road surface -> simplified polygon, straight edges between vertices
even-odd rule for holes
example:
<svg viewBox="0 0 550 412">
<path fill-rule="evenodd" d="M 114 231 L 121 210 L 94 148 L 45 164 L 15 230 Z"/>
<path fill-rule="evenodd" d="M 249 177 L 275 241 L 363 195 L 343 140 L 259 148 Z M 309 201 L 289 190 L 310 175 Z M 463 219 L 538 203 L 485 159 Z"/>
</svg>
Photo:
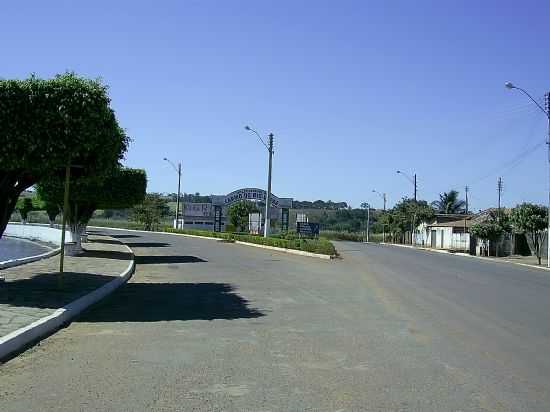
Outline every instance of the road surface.
<svg viewBox="0 0 550 412">
<path fill-rule="evenodd" d="M 5 236 L 0 239 L 0 262 L 9 260 L 38 255 L 49 251 L 52 249 L 42 244 L 25 240 L 7 237 Z"/>
<path fill-rule="evenodd" d="M 337 245 L 344 259 L 330 262 L 215 241 L 146 233 L 112 232 L 136 251 L 138 266 L 133 279 L 110 298 L 87 312 L 81 319 L 0 367 L 0 403 L 2 411 L 69 411 L 80 410 L 147 411 L 388 411 L 550 411 L 550 273 L 518 266 L 386 246 L 342 242 Z"/>
</svg>

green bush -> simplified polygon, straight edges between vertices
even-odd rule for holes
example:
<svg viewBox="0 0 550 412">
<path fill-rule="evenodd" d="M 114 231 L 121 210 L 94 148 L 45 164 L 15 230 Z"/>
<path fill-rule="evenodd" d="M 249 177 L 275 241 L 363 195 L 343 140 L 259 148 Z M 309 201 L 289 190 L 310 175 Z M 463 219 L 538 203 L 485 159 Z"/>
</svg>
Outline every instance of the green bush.
<svg viewBox="0 0 550 412">
<path fill-rule="evenodd" d="M 204 230 L 188 229 L 176 229 L 169 227 L 165 227 L 164 230 L 166 232 L 218 238 L 228 240 L 235 240 L 244 242 L 264 245 L 309 252 L 334 256 L 338 254 L 333 245 L 329 240 L 324 238 L 316 239 L 285 239 L 279 236 L 265 238 L 259 235 L 241 234 L 222 232 L 216 232 Z"/>
</svg>

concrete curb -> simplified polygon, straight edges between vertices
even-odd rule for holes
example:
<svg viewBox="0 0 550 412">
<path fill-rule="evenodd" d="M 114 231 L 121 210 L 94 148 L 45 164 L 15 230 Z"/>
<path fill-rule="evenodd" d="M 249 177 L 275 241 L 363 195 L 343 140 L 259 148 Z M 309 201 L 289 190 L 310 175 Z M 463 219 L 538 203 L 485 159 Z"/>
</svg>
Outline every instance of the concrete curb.
<svg viewBox="0 0 550 412">
<path fill-rule="evenodd" d="M 318 258 L 322 259 L 329 260 L 333 259 L 334 257 L 330 255 L 319 254 L 311 252 L 304 251 L 292 249 L 283 248 L 266 245 L 257 244 L 246 242 L 238 241 L 233 242 L 237 244 L 255 247 L 265 249 L 288 253 L 303 256 Z"/>
<path fill-rule="evenodd" d="M 56 255 L 60 253 L 61 248 L 57 248 L 45 253 L 33 256 L 26 257 L 17 259 L 13 259 L 6 261 L 0 262 L 0 270 L 10 268 L 37 261 L 51 257 Z"/>
<path fill-rule="evenodd" d="M 58 309 L 52 314 L 42 318 L 28 325 L 0 338 L 0 360 L 44 336 L 49 335 L 74 318 L 87 308 L 111 293 L 128 280 L 134 272 L 135 268 L 135 259 L 133 251 L 126 245 L 124 245 L 132 255 L 131 261 L 126 269 L 113 280 L 99 288 Z"/>
<path fill-rule="evenodd" d="M 515 262 L 507 260 L 497 260 L 497 258 L 486 257 L 482 256 L 477 256 L 464 253 L 456 252 L 458 253 L 452 253 L 446 250 L 425 248 L 399 244 L 383 243 L 382 242 L 378 244 L 385 246 L 392 246 L 406 248 L 421 251 L 446 254 L 454 256 L 459 256 L 467 258 L 477 259 L 489 262 L 500 264 L 512 264 L 539 270 L 550 271 L 549 267 L 533 265 L 519 262 Z"/>
<path fill-rule="evenodd" d="M 336 258 L 334 257 L 336 256 L 320 254 L 292 249 L 283 248 L 246 242 L 240 241 L 234 241 L 233 243 L 248 246 L 272 250 L 281 252 L 303 256 L 312 257 L 329 260 Z M 225 239 L 210 237 L 170 232 L 148 231 L 131 229 L 113 228 L 94 226 L 88 226 L 89 228 L 100 229 L 104 229 L 134 232 L 152 234 L 150 233 L 159 234 L 163 234 L 196 238 L 202 239 L 219 241 L 223 241 Z"/>
</svg>

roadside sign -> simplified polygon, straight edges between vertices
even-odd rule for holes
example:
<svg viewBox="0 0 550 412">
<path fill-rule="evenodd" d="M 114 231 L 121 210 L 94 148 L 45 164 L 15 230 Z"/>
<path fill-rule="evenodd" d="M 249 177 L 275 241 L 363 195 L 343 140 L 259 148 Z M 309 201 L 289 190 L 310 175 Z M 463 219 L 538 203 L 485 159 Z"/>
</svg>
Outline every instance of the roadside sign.
<svg viewBox="0 0 550 412">
<path fill-rule="evenodd" d="M 297 232 L 301 235 L 313 237 L 319 235 L 320 229 L 319 223 L 301 222 L 297 222 Z"/>
</svg>

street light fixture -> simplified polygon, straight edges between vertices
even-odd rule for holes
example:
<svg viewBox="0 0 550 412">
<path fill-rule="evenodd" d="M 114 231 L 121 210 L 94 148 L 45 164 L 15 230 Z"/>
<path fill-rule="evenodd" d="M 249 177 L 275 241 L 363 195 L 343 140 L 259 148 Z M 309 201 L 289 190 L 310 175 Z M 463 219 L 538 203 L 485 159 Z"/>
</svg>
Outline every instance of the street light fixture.
<svg viewBox="0 0 550 412">
<path fill-rule="evenodd" d="M 268 144 L 266 144 L 257 131 L 251 128 L 247 125 L 244 129 L 255 134 L 263 145 L 267 148 L 269 154 L 268 175 L 268 180 L 266 198 L 265 212 L 264 231 L 264 237 L 268 238 L 270 230 L 270 217 L 271 191 L 272 169 L 273 145 L 273 138 L 274 136 L 272 132 L 268 136 Z"/>
<path fill-rule="evenodd" d="M 180 213 L 179 215 L 180 205 L 180 196 L 181 174 L 181 163 L 179 162 L 177 168 L 176 165 L 166 157 L 162 159 L 166 161 L 174 168 L 174 169 L 178 175 L 178 182 L 177 199 L 175 219 L 176 225 L 175 224 L 176 229 L 179 228 L 179 219 Z"/>
<path fill-rule="evenodd" d="M 399 174 L 400 174 L 410 181 L 413 185 L 414 189 L 414 200 L 416 203 L 417 199 L 417 177 L 415 172 L 414 177 L 414 179 L 404 172 L 400 170 L 397 170 L 396 173 Z"/>
<path fill-rule="evenodd" d="M 546 109 L 541 106 L 527 91 L 520 87 L 516 86 L 510 82 L 506 82 L 505 87 L 510 90 L 514 89 L 518 90 L 527 96 L 546 116 L 548 120 L 548 136 L 546 141 L 548 154 L 549 171 L 548 180 L 549 178 L 548 197 L 548 218 L 547 241 L 547 265 L 550 269 L 550 238 L 549 240 L 550 232 L 550 92 L 545 94 L 545 103 Z"/>
</svg>

